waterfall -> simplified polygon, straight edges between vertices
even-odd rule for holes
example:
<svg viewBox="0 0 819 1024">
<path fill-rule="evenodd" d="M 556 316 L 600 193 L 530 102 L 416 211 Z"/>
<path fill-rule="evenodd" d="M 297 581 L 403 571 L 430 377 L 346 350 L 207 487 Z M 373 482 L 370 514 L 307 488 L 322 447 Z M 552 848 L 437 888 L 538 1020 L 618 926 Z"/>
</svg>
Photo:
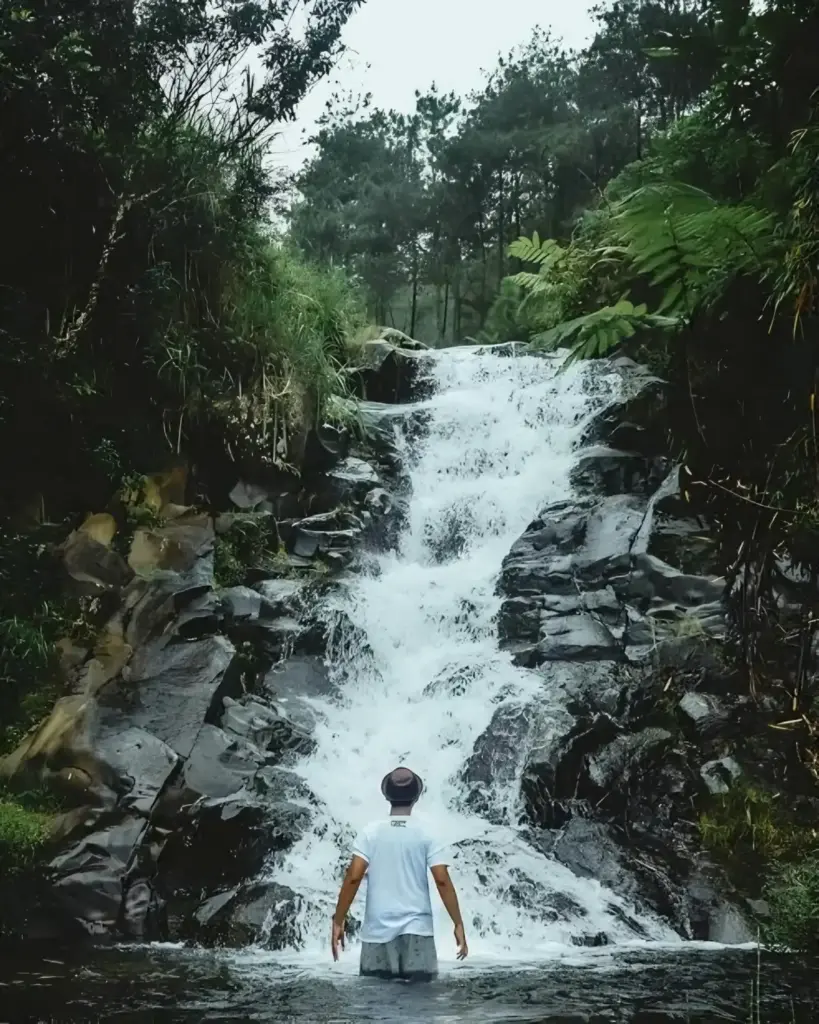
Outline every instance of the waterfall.
<svg viewBox="0 0 819 1024">
<path fill-rule="evenodd" d="M 304 896 L 301 929 L 307 950 L 324 948 L 341 872 L 357 829 L 388 811 L 378 788 L 383 774 L 402 762 L 424 777 L 426 792 L 415 811 L 433 832 L 454 845 L 451 870 L 460 898 L 472 953 L 526 960 L 602 933 L 610 942 L 675 940 L 671 930 L 592 879 L 579 877 L 526 842 L 516 823 L 521 765 L 514 765 L 490 795 L 494 825 L 465 807 L 461 774 L 477 740 L 500 705 L 537 701 L 561 719 L 560 697 L 550 690 L 549 674 L 519 669 L 497 646 L 496 617 L 501 601 L 495 590 L 503 557 L 545 504 L 571 496 L 570 473 L 583 429 L 592 416 L 617 397 L 621 379 L 601 366 L 576 364 L 561 370 L 561 359 L 499 356 L 460 347 L 431 354 L 432 397 L 420 403 L 429 418 L 423 438 L 403 447 L 411 483 L 407 523 L 397 551 L 378 556 L 373 568 L 338 588 L 333 600 L 355 632 L 334 651 L 333 668 L 340 696 L 321 704 L 316 751 L 295 767 L 321 802 L 311 830 L 275 868 L 275 878 Z M 451 926 L 437 896 L 433 894 L 439 955 L 445 960 L 454 954 Z M 352 912 L 359 920 L 363 911 L 363 889 Z"/>
</svg>

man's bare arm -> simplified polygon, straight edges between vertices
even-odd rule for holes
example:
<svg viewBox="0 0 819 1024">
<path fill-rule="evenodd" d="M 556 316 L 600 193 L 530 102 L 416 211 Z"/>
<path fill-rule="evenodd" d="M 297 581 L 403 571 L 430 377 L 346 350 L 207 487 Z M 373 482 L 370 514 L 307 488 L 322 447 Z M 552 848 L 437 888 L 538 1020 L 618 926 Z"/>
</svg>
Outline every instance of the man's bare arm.
<svg viewBox="0 0 819 1024">
<path fill-rule="evenodd" d="M 464 959 L 468 954 L 468 948 L 466 940 L 464 927 L 456 891 L 448 872 L 448 867 L 444 865 L 435 865 L 430 870 L 443 903 L 455 927 L 455 937 L 458 948 L 458 959 Z"/>
<path fill-rule="evenodd" d="M 336 908 L 333 919 L 336 924 L 343 925 L 349 910 L 356 896 L 367 870 L 368 862 L 361 857 L 355 854 L 348 868 L 340 890 Z"/>
</svg>

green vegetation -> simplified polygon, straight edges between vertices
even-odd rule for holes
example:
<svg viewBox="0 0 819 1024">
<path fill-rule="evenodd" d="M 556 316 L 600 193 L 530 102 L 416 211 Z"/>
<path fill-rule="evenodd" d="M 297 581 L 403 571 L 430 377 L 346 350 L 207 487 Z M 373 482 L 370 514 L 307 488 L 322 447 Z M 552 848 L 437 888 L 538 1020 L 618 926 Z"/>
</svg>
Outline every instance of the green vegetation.
<svg viewBox="0 0 819 1024">
<path fill-rule="evenodd" d="M 0 862 L 4 875 L 14 874 L 30 865 L 46 842 L 49 835 L 50 815 L 44 811 L 31 809 L 21 805 L 18 800 L 11 802 L 0 798 Z"/>
<path fill-rule="evenodd" d="M 728 793 L 711 797 L 711 807 L 702 813 L 699 823 L 701 832 L 707 845 L 715 851 L 732 858 L 743 858 L 765 867 L 770 862 L 798 860 L 813 850 L 819 850 L 819 830 L 795 823 L 792 815 L 772 793 L 749 785 L 735 785 Z"/>
<path fill-rule="evenodd" d="M 772 909 L 771 919 L 767 932 L 767 938 L 772 944 L 789 949 L 805 950 L 813 954 L 819 953 L 819 856 L 815 855 L 796 864 L 786 865 L 778 870 L 770 882 L 765 892 Z"/>
<path fill-rule="evenodd" d="M 263 513 L 246 513 L 233 516 L 229 529 L 216 538 L 214 557 L 214 578 L 217 586 L 227 588 L 244 583 L 248 568 L 252 566 L 258 567 L 268 564 L 278 555 L 280 546 L 275 519 Z"/>
<path fill-rule="evenodd" d="M 819 830 L 812 816 L 797 815 L 781 795 L 747 784 L 733 786 L 728 793 L 712 797 L 699 819 L 700 831 L 705 844 L 745 890 L 763 895 L 770 906 L 770 919 L 765 922 L 764 938 L 770 945 L 812 951 L 819 949 Z"/>
<path fill-rule="evenodd" d="M 280 188 L 264 168 L 272 126 L 290 117 L 306 90 L 329 70 L 340 50 L 340 29 L 361 1 L 267 0 L 211 5 L 154 0 L 136 6 L 127 17 L 117 3 L 60 1 L 4 7 L 0 15 L 0 109 L 5 127 L 0 144 L 0 202 L 8 236 L 17 239 L 0 257 L 0 475 L 15 486 L 3 489 L 2 514 L 34 506 L 51 521 L 105 504 L 128 474 L 154 471 L 171 452 L 197 461 L 253 458 L 261 445 L 271 460 L 297 461 L 298 439 L 320 413 L 327 396 L 344 389 L 340 371 L 347 325 L 356 318 L 351 290 L 339 272 L 315 270 L 273 240 L 268 212 Z M 239 69 L 254 49 L 262 71 L 255 79 L 243 78 Z M 298 30 L 289 16 L 299 7 Z"/>
<path fill-rule="evenodd" d="M 78 602 L 70 602 L 63 596 L 56 560 L 47 548 L 57 538 L 47 527 L 32 531 L 21 532 L 10 529 L 0 536 L 0 757 L 13 749 L 29 729 L 47 713 L 62 685 L 55 642 L 63 636 L 77 637 L 83 626 L 82 610 Z"/>
</svg>

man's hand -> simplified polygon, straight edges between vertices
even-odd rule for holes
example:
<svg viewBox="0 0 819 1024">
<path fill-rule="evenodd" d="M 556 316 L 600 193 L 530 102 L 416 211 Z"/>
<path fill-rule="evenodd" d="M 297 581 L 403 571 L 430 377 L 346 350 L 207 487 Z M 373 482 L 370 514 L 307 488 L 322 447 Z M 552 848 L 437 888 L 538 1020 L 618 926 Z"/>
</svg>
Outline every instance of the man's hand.
<svg viewBox="0 0 819 1024">
<path fill-rule="evenodd" d="M 465 930 L 463 924 L 459 924 L 455 928 L 454 934 L 456 943 L 458 947 L 457 960 L 464 960 L 468 955 L 468 947 L 465 935 Z"/>
<path fill-rule="evenodd" d="M 339 948 L 343 951 L 345 947 L 344 924 L 338 924 L 337 924 L 334 918 L 332 922 L 331 946 L 334 961 L 339 961 Z"/>
<path fill-rule="evenodd" d="M 344 949 L 344 922 L 369 865 L 366 859 L 358 855 L 354 855 L 345 875 L 339 895 L 335 912 L 333 916 L 331 939 L 332 956 L 336 962 L 339 958 L 338 948 Z M 341 920 L 341 924 L 336 923 Z"/>
</svg>

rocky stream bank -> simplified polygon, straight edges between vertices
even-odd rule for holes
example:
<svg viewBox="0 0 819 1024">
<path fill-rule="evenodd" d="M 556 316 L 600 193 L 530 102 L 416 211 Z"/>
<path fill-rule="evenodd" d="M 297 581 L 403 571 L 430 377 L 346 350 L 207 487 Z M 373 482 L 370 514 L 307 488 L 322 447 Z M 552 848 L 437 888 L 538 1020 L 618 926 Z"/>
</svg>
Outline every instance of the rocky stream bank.
<svg viewBox="0 0 819 1024">
<path fill-rule="evenodd" d="M 314 698 L 331 694 L 333 625 L 315 613 L 327 593 L 372 550 L 394 545 L 407 494 L 395 429 L 410 439 L 424 432 L 423 410 L 411 404 L 425 389 L 424 353 L 394 339 L 372 343 L 358 380 L 358 430 L 317 430 L 298 479 L 236 480 L 229 511 L 186 505 L 185 478 L 172 474 L 154 482 L 153 520 L 137 528 L 124 551 L 116 545 L 117 518 L 107 511 L 90 517 L 67 538 L 60 551 L 68 583 L 94 601 L 101 626 L 90 649 L 66 643 L 62 655 L 67 687 L 50 714 L 0 766 L 11 786 L 44 785 L 58 793 L 65 809 L 54 819 L 47 864 L 0 883 L 5 933 L 32 940 L 182 939 L 206 945 L 298 945 L 297 912 L 305 897 L 270 879 L 279 859 L 310 826 L 317 800 L 291 767 L 313 748 Z M 463 770 L 466 802 L 491 821 L 496 813 L 488 796 L 493 778 L 520 762 L 509 751 L 525 751 L 521 820 L 530 843 L 583 876 L 599 880 L 639 907 L 658 912 L 683 937 L 735 943 L 751 940 L 768 910 L 753 880 L 741 892 L 703 842 L 702 815 L 710 800 L 742 788 L 750 776 L 780 778 L 780 754 L 757 740 L 780 710 L 751 696 L 731 662 L 729 603 L 712 529 L 691 514 L 681 467 L 671 464 L 661 429 L 665 384 L 624 358 L 613 363 L 625 396 L 591 424 L 574 471 L 575 496 L 544 508 L 509 552 L 500 574 L 499 642 L 517 664 L 542 678 L 555 699 L 500 707 Z M 236 534 L 269 540 L 226 578 L 221 570 Z M 517 346 L 477 349 L 474 358 L 515 358 Z"/>
</svg>

